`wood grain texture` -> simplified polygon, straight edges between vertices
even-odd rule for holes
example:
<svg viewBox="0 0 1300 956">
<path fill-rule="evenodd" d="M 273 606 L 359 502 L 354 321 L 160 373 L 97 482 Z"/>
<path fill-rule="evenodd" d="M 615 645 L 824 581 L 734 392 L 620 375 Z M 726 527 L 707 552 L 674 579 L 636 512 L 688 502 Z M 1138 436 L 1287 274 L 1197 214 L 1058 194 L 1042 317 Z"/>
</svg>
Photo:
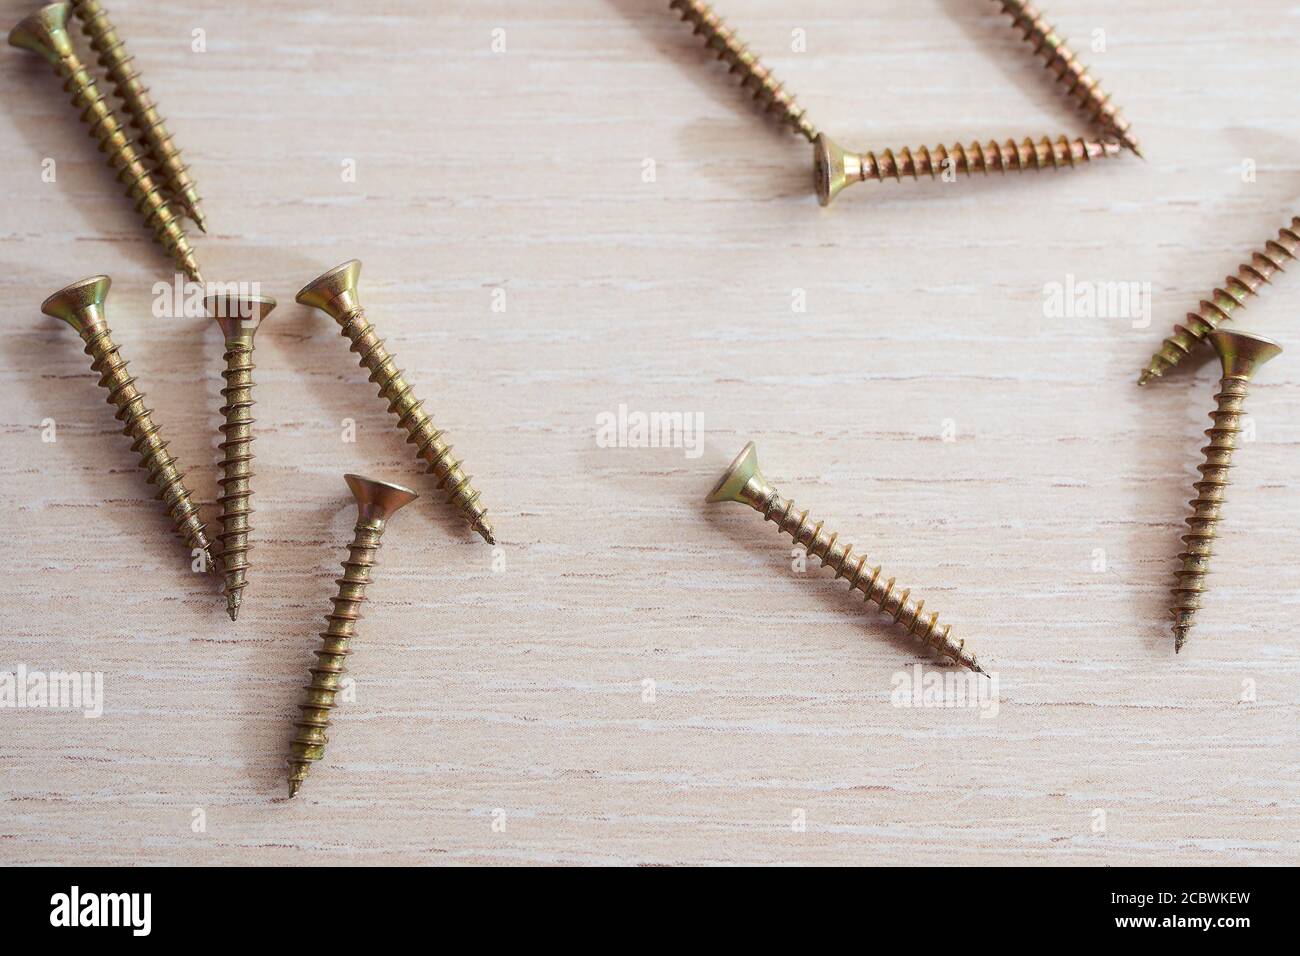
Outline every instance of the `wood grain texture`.
<svg viewBox="0 0 1300 956">
<path fill-rule="evenodd" d="M 0 342 L 0 598 L 8 616 L 0 667 L 104 672 L 105 715 L 0 709 L 0 863 L 858 863 L 1279 864 L 1300 862 L 1300 653 L 1294 620 L 1300 611 L 1300 276 L 1283 276 L 1237 323 L 1286 345 L 1248 400 L 1257 439 L 1241 449 L 1205 610 L 1183 655 L 1173 657 L 1165 607 L 1217 375 L 1205 364 L 1139 391 L 1135 376 L 1166 330 L 1293 215 L 1300 192 L 1300 7 L 1283 0 L 1052 0 L 1046 10 L 1132 119 L 1149 160 L 952 184 L 859 185 L 819 210 L 806 144 L 762 118 L 663 2 L 491 0 L 460 14 L 419 4 L 114 3 L 108 5 L 197 180 L 212 231 L 194 241 L 208 279 L 257 281 L 282 304 L 258 334 L 254 563 L 239 624 L 228 622 L 217 586 L 189 573 L 69 330 L 38 312 L 44 296 L 86 273 L 112 274 L 111 325 L 211 520 L 215 514 L 221 340 L 207 320 L 151 318 L 151 285 L 169 272 L 42 63 L 9 49 L 0 68 L 0 291 L 6 334 Z M 989 1 L 729 1 L 718 8 L 840 142 L 861 149 L 1083 131 L 1076 116 Z M 891 707 L 892 677 L 926 658 L 824 575 L 792 573 L 789 542 L 753 513 L 701 501 L 719 470 L 752 437 L 771 480 L 925 597 L 1000 675 L 1000 711 Z M 295 802 L 282 800 L 290 725 L 352 523 L 344 471 L 409 483 L 426 494 L 392 522 L 350 664 L 357 698 L 339 709 L 327 755 Z M 496 556 L 439 503 L 330 320 L 291 302 L 304 282 L 348 257 L 361 258 L 367 310 L 475 476 L 502 543 Z M 618 408 L 703 415 L 704 451 L 598 447 L 597 417 Z M 1047 316 L 1044 286 L 1075 281 L 1151 283 L 1152 321 Z M 33 4 L 0 0 L 6 26 Z M 807 53 L 789 53 L 794 29 L 806 30 Z"/>
</svg>

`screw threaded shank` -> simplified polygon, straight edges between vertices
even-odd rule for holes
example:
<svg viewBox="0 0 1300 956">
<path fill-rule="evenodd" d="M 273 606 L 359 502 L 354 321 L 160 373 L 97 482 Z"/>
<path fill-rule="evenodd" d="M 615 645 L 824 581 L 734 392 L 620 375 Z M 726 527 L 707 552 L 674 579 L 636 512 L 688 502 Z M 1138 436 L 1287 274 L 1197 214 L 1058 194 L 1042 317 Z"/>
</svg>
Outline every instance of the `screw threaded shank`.
<svg viewBox="0 0 1300 956">
<path fill-rule="evenodd" d="M 1276 240 L 1269 240 L 1262 251 L 1254 251 L 1249 262 L 1240 265 L 1235 275 L 1227 277 L 1223 287 L 1215 289 L 1209 299 L 1200 301 L 1198 311 L 1187 314 L 1185 325 L 1175 325 L 1173 335 L 1165 339 L 1159 351 L 1154 353 L 1139 378 L 1139 384 L 1143 385 L 1174 367 L 1198 348 L 1205 338 L 1223 323 L 1232 319 L 1236 310 L 1245 307 L 1248 297 L 1258 295 L 1262 286 L 1271 282 L 1276 274 L 1284 271 L 1283 263 L 1296 260 L 1300 253 L 1300 216 L 1292 218 L 1290 225 L 1280 229 Z"/>
<path fill-rule="evenodd" d="M 253 529 L 249 520 L 252 511 L 252 432 L 253 382 L 252 341 L 229 342 L 224 357 L 227 366 L 222 372 L 225 384 L 221 391 L 224 401 L 221 412 L 225 419 L 220 428 L 224 438 L 219 446 L 223 454 L 220 464 L 222 475 L 219 480 L 222 490 L 218 500 L 221 506 L 221 562 L 224 574 L 229 615 L 235 620 L 242 601 L 242 593 L 247 584 L 249 536 Z"/>
<path fill-rule="evenodd" d="M 149 92 L 106 12 L 97 0 L 71 0 L 74 11 L 83 24 L 82 28 L 116 92 L 156 163 L 158 176 L 164 180 L 173 199 L 202 230 L 206 231 L 206 223 L 199 207 L 200 202 L 195 185 Z"/>
<path fill-rule="evenodd" d="M 331 612 L 325 616 L 328 629 L 320 633 L 321 645 L 315 653 L 318 662 L 310 671 L 311 676 L 295 727 L 290 756 L 289 797 L 296 796 L 314 761 L 321 760 L 328 739 L 325 732 L 330 723 L 329 715 L 334 706 L 351 641 L 356 637 L 356 626 L 387 521 L 399 509 L 417 497 L 415 493 L 399 486 L 349 475 L 344 476 L 357 499 L 358 515 L 341 578 L 336 579 L 337 591 Z"/>
<path fill-rule="evenodd" d="M 989 140 L 985 145 L 974 141 L 967 147 L 959 143 L 949 147 L 940 145 L 931 150 L 922 145 L 915 153 L 905 146 L 897 155 L 889 148 L 879 154 L 869 151 L 862 155 L 863 179 L 901 181 L 905 175 L 918 180 L 922 175 L 935 179 L 949 168 L 961 174 L 1000 172 L 1017 172 L 1029 169 L 1069 167 L 1116 155 L 1118 150 L 1100 141 L 1070 140 L 1062 135 L 1054 142 L 1046 136 L 1036 142 L 1027 137 L 1019 142 L 1008 140 L 1002 143 Z"/>
<path fill-rule="evenodd" d="M 119 123 L 94 79 L 77 56 L 66 29 L 67 4 L 50 4 L 21 21 L 10 33 L 9 43 L 37 53 L 47 60 L 62 79 L 74 105 L 82 108 L 81 120 L 88 125 L 110 167 L 117 170 L 117 180 L 126 186 L 127 195 L 135 201 L 135 207 L 178 266 L 194 281 L 203 282 L 194 254 L 183 231 L 154 178 Z"/>
<path fill-rule="evenodd" d="M 704 37 L 706 43 L 729 67 L 731 72 L 741 75 L 742 84 L 762 106 L 811 142 L 816 139 L 818 132 L 794 98 L 712 9 L 709 5 L 698 0 L 672 0 L 669 6 L 679 12 L 683 20 L 693 25 L 695 33 Z"/>
<path fill-rule="evenodd" d="M 99 385 L 108 391 L 107 402 L 116 408 L 115 416 L 123 425 L 123 434 L 132 438 L 131 449 L 139 455 L 140 465 L 146 472 L 148 482 L 158 488 L 156 499 L 163 501 L 175 529 L 191 550 L 201 550 L 207 569 L 215 569 L 209 539 L 178 466 L 152 417 L 152 411 L 146 407 L 144 394 L 136 386 L 107 326 L 102 326 L 83 335 L 86 354 L 92 358 L 92 370 L 100 374 Z"/>
<path fill-rule="evenodd" d="M 398 426 L 407 433 L 407 443 L 415 445 L 416 457 L 427 464 L 427 470 L 437 478 L 437 487 L 445 492 L 447 500 L 485 541 L 495 545 L 494 533 L 485 509 L 479 502 L 479 492 L 475 490 L 452 452 L 452 447 L 443 440 L 444 432 L 437 428 L 423 408 L 423 400 L 417 398 L 360 305 L 356 288 L 360 262 L 352 260 L 319 277 L 298 293 L 297 302 L 325 310 L 339 323 L 342 335 L 350 341 L 350 350 L 358 354 L 360 365 L 369 371 L 369 380 L 377 386 L 379 397 L 388 401 L 388 411 L 396 417 Z"/>
<path fill-rule="evenodd" d="M 1221 382 L 1215 411 L 1210 414 L 1215 424 L 1205 432 L 1211 441 L 1202 451 L 1205 460 L 1198 467 L 1202 477 L 1194 485 L 1197 495 L 1190 503 L 1191 513 L 1185 520 L 1190 530 L 1182 538 L 1186 548 L 1179 556 L 1180 567 L 1173 592 L 1175 599 L 1172 609 L 1176 651 L 1184 644 L 1202 602 L 1201 597 L 1206 590 L 1206 580 L 1228 481 L 1227 477 L 1240 428 L 1242 406 L 1248 389 L 1246 380 L 1225 378 Z"/>
<path fill-rule="evenodd" d="M 1035 54 L 1043 58 L 1045 67 L 1055 75 L 1057 82 L 1065 86 L 1067 96 L 1088 120 L 1116 138 L 1126 147 L 1141 157 L 1138 141 L 1131 133 L 1131 125 L 1122 115 L 1111 99 L 1067 45 L 1064 39 L 1046 22 L 1042 13 L 1033 3 L 1016 0 L 998 0 L 1003 12 L 1012 18 L 1014 28 L 1022 32 L 1025 41 L 1032 46 Z"/>
<path fill-rule="evenodd" d="M 851 589 L 862 593 L 865 601 L 875 604 L 909 635 L 968 668 L 983 674 L 974 654 L 965 650 L 965 641 L 951 637 L 951 625 L 940 625 L 937 612 L 923 617 L 924 600 L 911 601 L 909 589 L 896 590 L 893 576 L 882 582 L 882 566 L 867 567 L 868 556 L 864 553 L 852 560 L 853 545 L 838 543 L 838 535 L 824 531 L 824 521 L 810 522 L 806 510 L 796 514 L 794 500 L 783 498 L 774 491 L 759 512 L 819 560 L 822 566 L 832 570 L 836 578 L 846 578 Z"/>
<path fill-rule="evenodd" d="M 328 740 L 326 732 L 351 642 L 356 635 L 356 625 L 384 528 L 359 521 L 355 528 L 347 559 L 343 563 L 344 575 L 336 581 L 338 592 L 332 600 L 333 609 L 326 617 L 328 629 L 320 633 L 321 645 L 315 653 L 318 664 L 310 669 L 311 679 L 306 688 L 306 699 L 299 707 L 301 715 L 294 723 L 296 732 L 291 745 L 289 784 L 290 797 L 295 796 L 309 772 L 311 763 L 321 759 Z"/>
</svg>

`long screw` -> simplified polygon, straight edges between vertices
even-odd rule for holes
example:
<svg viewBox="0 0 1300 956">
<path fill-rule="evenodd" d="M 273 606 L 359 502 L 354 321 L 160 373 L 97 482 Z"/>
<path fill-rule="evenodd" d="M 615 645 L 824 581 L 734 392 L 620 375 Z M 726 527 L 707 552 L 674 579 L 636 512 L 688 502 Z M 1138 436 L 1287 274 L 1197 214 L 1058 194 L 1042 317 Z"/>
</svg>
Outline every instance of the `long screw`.
<svg viewBox="0 0 1300 956">
<path fill-rule="evenodd" d="M 173 201 L 178 204 L 202 231 L 206 232 L 206 221 L 200 209 L 200 200 L 194 183 L 150 94 L 107 13 L 97 0 L 70 0 L 75 14 L 83 23 L 82 29 L 131 119 L 155 161 L 157 175 L 164 180 Z"/>
<path fill-rule="evenodd" d="M 722 476 L 706 499 L 710 503 L 733 501 L 748 505 L 770 521 L 834 572 L 836 578 L 847 578 L 851 590 L 862 592 L 865 601 L 873 603 L 911 636 L 973 671 L 984 673 L 974 654 L 965 649 L 965 641 L 950 637 L 951 625 L 940 626 L 938 613 L 923 618 L 924 601 L 910 601 L 908 588 L 896 592 L 894 577 L 882 582 L 880 565 L 868 569 L 866 553 L 850 561 L 853 546 L 838 543 L 838 535 L 823 531 L 823 522 L 810 523 L 807 510 L 796 515 L 794 501 L 780 496 L 777 490 L 760 472 L 754 442 L 749 442 Z"/>
<path fill-rule="evenodd" d="M 1042 13 L 1033 3 L 1016 0 L 996 0 L 1004 13 L 1012 18 L 1013 26 L 1023 33 L 1024 40 L 1034 48 L 1034 53 L 1043 58 L 1045 67 L 1055 75 L 1057 82 L 1065 85 L 1067 95 L 1088 119 L 1137 155 L 1142 156 L 1138 142 L 1131 132 L 1131 125 L 1122 115 L 1111 99 L 1067 45 L 1064 39 L 1046 22 Z"/>
<path fill-rule="evenodd" d="M 1209 559 L 1212 555 L 1212 543 L 1216 536 L 1233 456 L 1241 426 L 1241 413 L 1250 382 L 1260 367 L 1283 351 L 1280 346 L 1266 338 L 1238 331 L 1219 330 L 1209 334 L 1208 339 L 1221 360 L 1223 372 L 1215 410 L 1209 414 L 1215 424 L 1205 432 L 1211 441 L 1203 450 L 1204 462 L 1197 467 L 1203 477 L 1193 485 L 1197 496 L 1190 502 L 1191 514 L 1185 519 L 1190 531 L 1181 538 L 1187 547 L 1180 555 L 1172 609 L 1175 652 L 1180 651 L 1192 627 L 1205 590 Z"/>
<path fill-rule="evenodd" d="M 220 429 L 223 435 L 219 502 L 222 522 L 220 561 L 224 576 L 227 611 L 232 621 L 237 620 L 248 573 L 249 536 L 253 529 L 250 523 L 252 491 L 253 395 L 253 359 L 255 334 L 261 323 L 276 306 L 275 299 L 268 297 L 229 293 L 210 296 L 204 301 L 208 315 L 216 320 L 222 331 L 225 345 L 222 395 L 225 403 L 220 411 L 225 420 Z"/>
<path fill-rule="evenodd" d="M 135 200 L 137 210 L 179 267 L 195 282 L 203 282 L 198 265 L 184 232 L 154 179 L 114 115 L 93 78 L 77 56 L 66 28 L 69 8 L 67 3 L 55 3 L 44 7 L 22 20 L 9 34 L 9 44 L 37 53 L 47 60 L 64 81 L 64 88 L 72 97 L 73 104 L 83 108 L 82 120 L 89 124 L 109 165 L 117 171 L 117 179 L 127 187 L 127 194 Z"/>
<path fill-rule="evenodd" d="M 817 138 L 818 132 L 794 98 L 712 9 L 708 4 L 697 0 L 672 0 L 668 8 L 678 10 L 682 19 L 693 26 L 694 33 L 703 36 L 708 47 L 730 67 L 729 72 L 741 75 L 742 87 L 749 89 L 762 106 L 811 143 Z"/>
<path fill-rule="evenodd" d="M 932 150 L 923 146 L 915 151 L 905 147 L 896 154 L 889 148 L 878 154 L 870 151 L 859 154 L 845 151 L 823 133 L 817 137 L 814 147 L 814 162 L 816 187 L 820 204 L 826 206 L 848 185 L 861 181 L 929 177 L 960 173 L 1019 172 L 1029 169 L 1068 168 L 1119 155 L 1120 146 L 1108 141 L 1070 140 L 1063 135 L 1054 142 L 1045 136 L 1036 143 L 1028 137 L 1018 143 L 1013 140 L 936 147 Z"/>
<path fill-rule="evenodd" d="M 1250 261 L 1239 265 L 1236 275 L 1226 277 L 1224 286 L 1213 291 L 1210 299 L 1201 301 L 1197 312 L 1187 314 L 1186 325 L 1175 325 L 1173 335 L 1165 339 L 1160 350 L 1153 354 L 1147 366 L 1140 374 L 1138 385 L 1144 385 L 1174 367 L 1197 349 L 1207 336 L 1223 323 L 1233 318 L 1235 310 L 1245 307 L 1248 297 L 1257 295 L 1262 286 L 1270 282 L 1277 273 L 1284 271 L 1282 262 L 1296 260 L 1300 253 L 1300 215 L 1292 218 L 1290 225 L 1280 229 L 1276 240 L 1269 240 L 1262 251 L 1254 251 Z"/>
<path fill-rule="evenodd" d="M 109 276 L 98 275 L 74 283 L 51 295 L 41 306 L 43 313 L 67 322 L 85 341 L 85 351 L 92 359 L 92 370 L 100 374 L 99 385 L 108 391 L 107 401 L 116 408 L 116 418 L 123 423 L 123 433 L 132 438 L 132 450 L 137 452 L 149 482 L 158 488 L 157 498 L 164 502 L 175 529 L 192 551 L 202 553 L 205 570 L 214 571 L 210 541 L 180 470 L 145 403 L 145 396 L 136 386 L 118 347 L 114 344 L 106 317 L 105 303 L 111 284 Z"/>
<path fill-rule="evenodd" d="M 352 640 L 356 637 L 356 625 L 387 521 L 401 508 L 418 497 L 415 492 L 401 486 L 349 474 L 344 477 L 356 501 L 358 514 L 347 558 L 342 564 L 344 575 L 336 581 L 338 588 L 331 612 L 325 616 L 329 627 L 320 634 L 321 646 L 316 652 L 317 664 L 310 670 L 311 678 L 304 702 L 300 706 L 301 715 L 294 723 L 296 730 L 292 741 L 288 785 L 290 798 L 296 796 L 314 761 L 321 760 L 328 739 L 325 732 L 330 723 L 329 715 L 334 706 L 340 679 Z"/>
<path fill-rule="evenodd" d="M 479 495 L 453 455 L 451 446 L 443 441 L 444 433 L 434 425 L 391 355 L 365 315 L 359 300 L 357 285 L 361 264 L 358 260 L 350 260 L 319 276 L 302 289 L 295 298 L 298 303 L 320 309 L 339 322 L 342 335 L 351 341 L 350 350 L 359 354 L 359 364 L 370 372 L 369 380 L 377 385 L 379 397 L 388 400 L 388 411 L 397 417 L 399 427 L 407 431 L 407 442 L 416 445 L 416 457 L 428 464 L 428 472 L 436 476 L 438 488 L 446 491 L 448 501 L 489 544 L 496 544 L 486 511 L 479 503 Z"/>
</svg>

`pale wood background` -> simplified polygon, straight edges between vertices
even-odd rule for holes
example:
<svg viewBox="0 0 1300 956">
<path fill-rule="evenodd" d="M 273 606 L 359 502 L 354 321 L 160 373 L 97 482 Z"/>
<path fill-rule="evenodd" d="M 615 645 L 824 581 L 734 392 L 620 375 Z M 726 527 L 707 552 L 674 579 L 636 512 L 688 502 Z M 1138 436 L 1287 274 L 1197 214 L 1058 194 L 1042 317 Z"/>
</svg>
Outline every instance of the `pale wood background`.
<svg viewBox="0 0 1300 956">
<path fill-rule="evenodd" d="M 1259 438 L 1240 453 L 1213 589 L 1190 645 L 1175 659 L 1166 623 L 1167 589 L 1216 376 L 1209 365 L 1138 391 L 1135 374 L 1167 328 L 1291 216 L 1300 194 L 1300 5 L 1282 0 L 1052 0 L 1047 10 L 1132 118 L 1151 161 L 971 183 L 856 186 L 825 212 L 814 203 L 807 147 L 760 117 L 663 2 L 496 2 L 455 13 L 414 2 L 281 4 L 114 0 L 111 9 L 194 170 L 213 228 L 194 242 L 209 279 L 258 281 L 283 304 L 259 335 L 256 560 L 241 621 L 232 626 L 211 586 L 188 572 L 70 331 L 38 313 L 44 295 L 93 271 L 112 274 L 111 322 L 206 510 L 215 495 L 221 342 L 204 319 L 152 319 L 150 286 L 170 273 L 38 59 L 7 49 L 0 74 L 3 505 L 0 668 L 103 670 L 106 715 L 0 710 L 0 861 L 8 863 L 1297 863 L 1300 531 L 1300 277 L 1286 276 L 1240 323 L 1287 345 L 1249 399 Z M 729 2 L 720 8 L 829 132 L 862 148 L 1083 130 L 990 1 Z M 891 677 L 925 658 L 823 575 L 791 573 L 789 543 L 751 512 L 701 504 L 718 471 L 753 437 L 769 476 L 942 612 L 1000 675 L 1000 713 L 890 707 Z M 292 804 L 282 799 L 289 727 L 351 525 L 345 470 L 408 482 L 428 494 L 393 522 L 351 665 L 359 698 L 339 711 L 327 757 Z M 328 319 L 291 303 L 296 289 L 329 266 L 361 257 L 364 302 L 479 483 L 503 543 L 498 556 L 449 517 Z M 618 408 L 703 414 L 706 452 L 597 448 L 596 416 Z M 1155 320 L 1045 318 L 1043 286 L 1077 280 L 1151 282 Z M 34 4 L 2 0 L 6 28 Z M 793 29 L 807 30 L 807 53 L 789 52 Z M 57 160 L 57 183 L 40 181 L 42 158 Z M 206 30 L 208 52 L 190 53 L 192 29 Z M 357 420 L 357 442 L 340 441 L 343 419 Z"/>
</svg>

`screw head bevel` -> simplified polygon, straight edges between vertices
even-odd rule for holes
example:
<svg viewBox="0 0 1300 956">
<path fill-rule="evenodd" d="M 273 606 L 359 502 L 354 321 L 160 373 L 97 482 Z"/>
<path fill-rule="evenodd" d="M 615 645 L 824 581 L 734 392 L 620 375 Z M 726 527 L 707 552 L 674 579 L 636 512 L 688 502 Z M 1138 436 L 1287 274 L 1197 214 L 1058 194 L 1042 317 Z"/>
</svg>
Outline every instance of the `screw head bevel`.
<svg viewBox="0 0 1300 956">
<path fill-rule="evenodd" d="M 297 303 L 322 310 L 336 320 L 349 312 L 360 308 L 357 286 L 362 264 L 358 259 L 351 259 L 329 270 L 310 282 L 297 293 L 295 299 Z"/>
<path fill-rule="evenodd" d="M 759 468 L 755 443 L 751 441 L 747 443 L 720 478 L 705 500 L 709 503 L 716 503 L 730 501 L 746 504 L 753 508 L 757 489 L 767 487 L 767 483 Z M 750 488 L 752 482 L 754 489 Z"/>
<path fill-rule="evenodd" d="M 1261 367 L 1282 352 L 1282 347 L 1271 339 L 1251 333 L 1234 330 L 1218 330 L 1206 336 L 1222 362 L 1224 377 L 1251 380 Z"/>
<path fill-rule="evenodd" d="M 417 492 L 398 484 L 369 478 L 349 473 L 343 476 L 357 503 L 359 524 L 382 524 L 403 507 L 419 497 Z"/>
<path fill-rule="evenodd" d="M 106 323 L 106 299 L 111 286 L 111 278 L 106 275 L 96 275 L 79 280 L 57 291 L 45 299 L 41 306 L 42 313 L 65 321 L 83 336 L 89 330 Z"/>
<path fill-rule="evenodd" d="M 217 322 L 226 341 L 237 340 L 252 341 L 262 321 L 275 309 L 277 302 L 273 297 L 257 295 L 243 295 L 236 293 L 218 293 L 205 297 L 204 304 L 206 313 Z"/>
<path fill-rule="evenodd" d="M 74 51 L 72 41 L 67 29 L 70 7 L 68 3 L 54 3 L 43 7 L 24 18 L 9 32 L 8 39 L 10 45 L 36 53 L 51 63 L 57 65 L 61 59 Z"/>
</svg>

